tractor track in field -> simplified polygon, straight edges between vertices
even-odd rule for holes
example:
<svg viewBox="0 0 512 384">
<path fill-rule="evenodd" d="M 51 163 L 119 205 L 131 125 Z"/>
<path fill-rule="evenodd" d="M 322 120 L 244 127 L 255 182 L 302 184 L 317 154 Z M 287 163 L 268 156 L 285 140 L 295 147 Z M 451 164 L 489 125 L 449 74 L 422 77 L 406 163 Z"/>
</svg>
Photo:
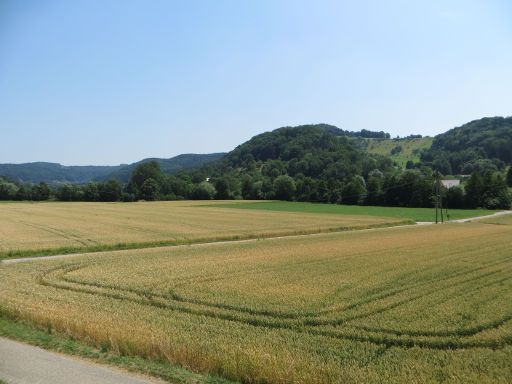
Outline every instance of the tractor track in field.
<svg viewBox="0 0 512 384">
<path fill-rule="evenodd" d="M 37 280 L 38 284 L 81 294 L 102 296 L 121 301 L 129 301 L 140 305 L 153 307 L 172 312 L 177 312 L 235 322 L 257 327 L 284 329 L 300 333 L 305 333 L 332 338 L 371 343 L 387 347 L 395 346 L 407 348 L 418 347 L 433 349 L 463 349 L 480 348 L 499 349 L 512 344 L 512 340 L 505 338 L 485 340 L 473 340 L 469 338 L 485 331 L 498 328 L 512 320 L 512 315 L 507 314 L 497 319 L 460 329 L 428 332 L 416 330 L 407 331 L 362 327 L 352 324 L 353 320 L 364 319 L 399 307 L 410 302 L 451 288 L 458 289 L 477 280 L 485 279 L 482 286 L 498 284 L 510 278 L 498 275 L 508 272 L 502 270 L 501 263 L 509 264 L 511 257 L 496 261 L 475 268 L 446 275 L 433 280 L 446 283 L 409 297 L 392 299 L 397 295 L 409 290 L 415 290 L 433 282 L 429 280 L 396 290 L 392 290 L 376 296 L 372 295 L 367 299 L 349 308 L 357 312 L 351 315 L 345 313 L 348 307 L 340 311 L 343 317 L 325 320 L 298 316 L 288 316 L 284 313 L 274 313 L 270 311 L 252 311 L 234 306 L 216 304 L 176 297 L 138 289 L 126 288 L 95 282 L 77 280 L 67 277 L 66 274 L 82 269 L 84 265 L 77 263 L 56 266 L 42 273 Z M 389 298 L 393 300 L 389 303 L 384 302 L 377 308 L 363 311 L 357 314 L 359 307 L 371 303 L 375 303 Z M 449 281 L 460 278 L 461 280 Z"/>
</svg>

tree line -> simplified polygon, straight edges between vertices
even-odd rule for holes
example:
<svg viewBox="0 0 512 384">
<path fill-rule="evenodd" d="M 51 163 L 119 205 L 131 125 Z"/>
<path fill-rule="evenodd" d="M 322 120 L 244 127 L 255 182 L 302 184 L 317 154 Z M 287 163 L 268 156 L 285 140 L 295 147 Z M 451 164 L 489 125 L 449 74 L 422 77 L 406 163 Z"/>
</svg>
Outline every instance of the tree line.
<svg viewBox="0 0 512 384">
<path fill-rule="evenodd" d="M 204 200 L 217 199 L 221 200 L 236 199 L 266 200 L 271 199 L 346 204 L 415 207 L 434 207 L 435 172 L 426 166 L 419 169 L 394 170 L 385 172 L 376 169 L 369 171 L 366 177 L 355 175 L 346 182 L 334 184 L 302 175 L 291 176 L 285 173 L 253 177 L 247 174 L 237 177 L 232 173 L 210 178 L 203 178 L 198 174 L 184 173 L 177 175 L 164 175 L 157 162 L 148 162 L 140 165 L 135 169 L 128 184 L 122 185 L 114 179 L 104 182 L 91 182 L 83 185 L 69 184 L 50 186 L 44 183 L 33 185 L 20 184 L 4 179 L 0 179 L 0 200 L 27 200 L 40 201 L 47 200 L 105 202 L 122 201 L 126 202 L 139 201 L 197 199 Z M 511 206 L 512 166 L 505 177 L 499 172 L 473 173 L 462 186 L 441 189 L 444 200 L 450 208 L 472 208 L 483 207 L 491 209 L 507 209 Z"/>
<path fill-rule="evenodd" d="M 156 161 L 141 163 L 133 171 L 128 183 L 121 184 L 114 180 L 103 182 L 91 182 L 83 185 L 69 184 L 50 186 L 43 183 L 36 185 L 25 185 L 6 180 L 0 180 L 0 200 L 41 200 L 54 199 L 64 201 L 120 201 L 198 199 L 251 199 L 255 200 L 272 199 L 347 204 L 358 204 L 411 207 L 432 207 L 434 203 L 435 171 L 450 175 L 449 170 L 441 170 L 436 161 L 429 161 L 424 153 L 423 162 L 410 164 L 403 170 L 388 157 L 368 153 L 361 147 L 359 137 L 335 127 L 323 124 L 294 127 L 286 127 L 258 135 L 239 146 L 219 160 L 194 170 L 184 171 L 174 175 L 164 173 Z M 512 184 L 512 171 L 506 160 L 479 158 L 471 163 L 473 167 L 463 186 L 442 190 L 446 202 L 453 208 L 509 208 L 511 204 L 509 188 Z M 361 135 L 379 137 L 383 132 L 364 131 Z M 466 135 L 459 132 L 459 136 L 467 139 Z M 451 160 L 446 160 L 451 168 Z M 439 150 L 440 143 L 434 149 Z"/>
</svg>

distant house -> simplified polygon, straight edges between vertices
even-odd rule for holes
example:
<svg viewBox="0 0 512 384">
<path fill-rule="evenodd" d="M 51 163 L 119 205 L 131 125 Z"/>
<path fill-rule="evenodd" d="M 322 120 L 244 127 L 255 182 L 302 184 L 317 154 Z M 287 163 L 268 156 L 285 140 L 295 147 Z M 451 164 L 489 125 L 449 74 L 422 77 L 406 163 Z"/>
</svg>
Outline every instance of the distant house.
<svg viewBox="0 0 512 384">
<path fill-rule="evenodd" d="M 460 184 L 460 180 L 458 179 L 450 179 L 446 180 L 441 180 L 442 185 L 446 188 L 449 189 L 453 187 L 461 185 Z"/>
</svg>

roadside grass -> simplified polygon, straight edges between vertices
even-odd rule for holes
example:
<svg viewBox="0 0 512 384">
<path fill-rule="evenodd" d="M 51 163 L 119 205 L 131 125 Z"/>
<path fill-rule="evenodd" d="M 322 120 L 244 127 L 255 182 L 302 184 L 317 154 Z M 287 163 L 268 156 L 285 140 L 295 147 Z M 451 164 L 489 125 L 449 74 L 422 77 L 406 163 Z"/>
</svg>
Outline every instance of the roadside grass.
<svg viewBox="0 0 512 384">
<path fill-rule="evenodd" d="M 47 329 L 39 329 L 25 322 L 11 318 L 0 312 L 0 336 L 19 341 L 48 350 L 69 355 L 81 357 L 99 363 L 119 367 L 130 371 L 160 378 L 175 384 L 232 384 L 236 382 L 214 376 L 197 374 L 179 366 L 167 362 L 145 359 L 134 356 L 124 356 L 110 351 L 105 348 L 97 349 L 63 334 L 55 332 L 49 325 Z M 1 380 L 0 384 L 7 384 Z"/>
<path fill-rule="evenodd" d="M 383 217 L 389 217 L 405 219 L 421 222 L 430 222 L 435 221 L 435 212 L 434 208 L 417 208 L 395 207 L 368 206 L 348 205 L 342 205 L 319 203 L 272 201 L 260 201 L 262 202 L 239 203 L 232 204 L 228 203 L 216 204 L 207 205 L 210 207 L 263 210 L 293 212 L 346 215 L 376 216 Z M 495 213 L 497 211 L 482 209 L 448 209 L 450 220 L 462 219 L 467 218 L 488 215 Z"/>
</svg>

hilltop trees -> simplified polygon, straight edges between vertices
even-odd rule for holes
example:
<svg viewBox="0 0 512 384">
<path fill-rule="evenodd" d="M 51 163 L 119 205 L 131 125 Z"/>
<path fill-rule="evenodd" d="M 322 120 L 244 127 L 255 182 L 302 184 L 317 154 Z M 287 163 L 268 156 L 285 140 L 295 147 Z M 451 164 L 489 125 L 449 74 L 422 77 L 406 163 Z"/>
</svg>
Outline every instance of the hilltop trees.
<svg viewBox="0 0 512 384">
<path fill-rule="evenodd" d="M 473 121 L 435 137 L 431 148 L 422 153 L 422 161 L 428 165 L 435 161 L 435 165 L 443 174 L 470 174 L 475 171 L 484 172 L 491 170 L 502 169 L 505 164 L 512 164 L 512 117 L 492 117 Z M 490 165 L 495 169 L 489 169 Z M 452 172 L 446 172 L 451 168 Z M 449 163 L 450 168 L 446 164 Z"/>
</svg>

